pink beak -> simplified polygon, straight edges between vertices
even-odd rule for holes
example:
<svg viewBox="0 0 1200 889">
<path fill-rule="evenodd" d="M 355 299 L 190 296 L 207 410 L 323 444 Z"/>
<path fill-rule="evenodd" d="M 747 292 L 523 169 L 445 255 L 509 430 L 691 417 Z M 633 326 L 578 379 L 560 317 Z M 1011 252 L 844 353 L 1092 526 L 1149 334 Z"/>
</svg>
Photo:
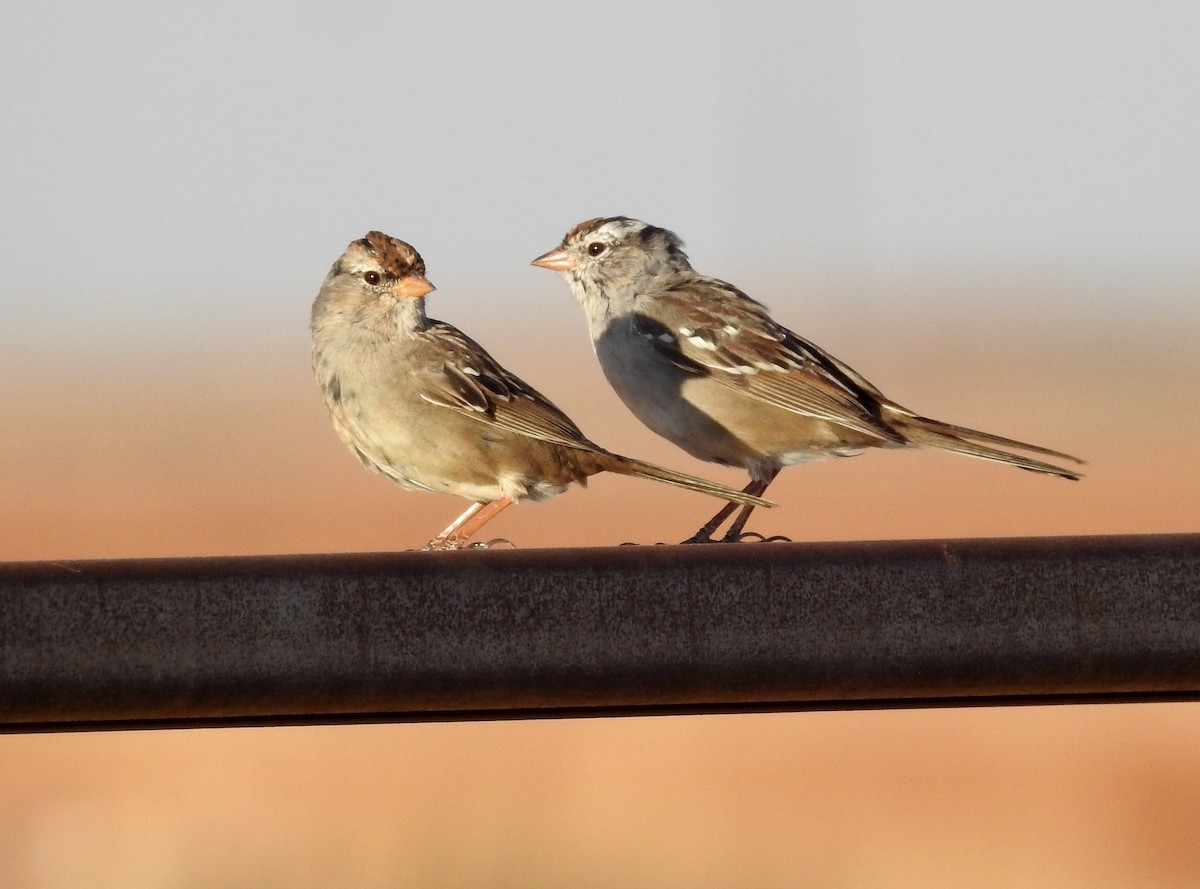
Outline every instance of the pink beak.
<svg viewBox="0 0 1200 889">
<path fill-rule="evenodd" d="M 423 274 L 411 274 L 398 279 L 392 287 L 391 292 L 397 297 L 417 298 L 425 296 L 436 289 Z"/>
<path fill-rule="evenodd" d="M 565 249 L 557 248 L 532 260 L 532 265 L 559 272 L 567 272 L 575 268 L 575 262 L 568 254 Z"/>
</svg>

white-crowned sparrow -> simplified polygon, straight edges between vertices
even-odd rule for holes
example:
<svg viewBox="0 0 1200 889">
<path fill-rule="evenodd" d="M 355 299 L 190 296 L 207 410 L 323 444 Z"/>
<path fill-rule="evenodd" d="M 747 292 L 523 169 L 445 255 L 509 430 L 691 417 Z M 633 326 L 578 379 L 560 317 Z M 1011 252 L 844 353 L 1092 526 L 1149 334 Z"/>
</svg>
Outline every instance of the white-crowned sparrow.
<svg viewBox="0 0 1200 889">
<path fill-rule="evenodd" d="M 892 401 L 850 367 L 772 320 L 766 308 L 727 282 L 695 273 L 675 233 L 619 215 L 582 222 L 568 231 L 560 246 L 534 260 L 532 264 L 562 273 L 585 312 L 596 353 L 608 381 L 628 407 L 648 427 L 699 459 L 745 468 L 752 479 L 744 492 L 761 495 L 783 467 L 820 457 L 858 454 L 867 448 L 932 447 L 1015 465 L 1024 469 L 1077 480 L 1079 473 L 1005 450 L 1016 449 L 1082 464 L 1077 458 L 1056 451 L 922 417 Z M 691 541 L 706 542 L 736 508 L 730 504 L 698 531 Z M 738 540 L 753 507 L 746 505 L 723 539 Z"/>
<path fill-rule="evenodd" d="M 747 505 L 773 505 L 759 497 L 607 451 L 585 438 L 575 424 L 546 398 L 500 366 L 482 347 L 451 325 L 426 317 L 423 297 L 435 288 L 426 278 L 424 261 L 411 245 L 375 231 L 350 244 L 331 269 L 312 307 L 313 367 L 337 433 L 367 468 L 380 472 L 407 488 L 449 493 L 476 501 L 424 549 L 458 549 L 493 516 L 516 501 L 546 499 L 602 470 L 651 479 Z"/>
</svg>

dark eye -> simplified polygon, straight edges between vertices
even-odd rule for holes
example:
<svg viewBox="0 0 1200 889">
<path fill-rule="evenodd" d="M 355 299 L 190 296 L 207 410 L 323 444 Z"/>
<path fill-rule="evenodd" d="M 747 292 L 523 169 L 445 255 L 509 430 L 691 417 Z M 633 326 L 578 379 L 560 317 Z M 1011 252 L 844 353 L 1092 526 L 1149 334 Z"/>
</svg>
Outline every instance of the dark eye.
<svg viewBox="0 0 1200 889">
<path fill-rule="evenodd" d="M 590 256 L 595 257 L 603 253 L 607 249 L 607 245 L 601 242 L 592 242 L 587 247 L 587 251 Z"/>
<path fill-rule="evenodd" d="M 364 281 L 370 285 L 375 285 L 379 284 L 381 280 L 381 275 L 377 272 L 373 271 L 369 271 L 364 273 L 363 277 Z"/>
</svg>

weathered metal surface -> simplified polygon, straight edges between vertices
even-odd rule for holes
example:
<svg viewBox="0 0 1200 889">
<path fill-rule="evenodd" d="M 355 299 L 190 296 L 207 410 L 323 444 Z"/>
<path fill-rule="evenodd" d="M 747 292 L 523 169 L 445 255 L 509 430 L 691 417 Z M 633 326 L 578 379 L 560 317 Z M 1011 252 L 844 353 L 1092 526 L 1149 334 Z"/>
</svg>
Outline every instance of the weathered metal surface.
<svg viewBox="0 0 1200 889">
<path fill-rule="evenodd" d="M 0 564 L 0 731 L 402 720 L 1083 701 L 1200 699 L 1200 535 L 810 544 L 764 544 Z"/>
</svg>

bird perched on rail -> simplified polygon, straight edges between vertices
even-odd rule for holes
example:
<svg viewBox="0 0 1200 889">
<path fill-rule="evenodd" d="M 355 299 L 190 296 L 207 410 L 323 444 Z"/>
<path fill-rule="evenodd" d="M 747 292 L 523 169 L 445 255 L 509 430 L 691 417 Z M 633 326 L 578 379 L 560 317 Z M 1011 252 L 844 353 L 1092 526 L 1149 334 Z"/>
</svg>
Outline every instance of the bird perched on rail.
<svg viewBox="0 0 1200 889">
<path fill-rule="evenodd" d="M 587 439 L 574 423 L 546 398 L 498 364 L 480 345 L 450 324 L 426 317 L 424 297 L 435 289 L 425 276 L 424 260 L 412 246 L 375 230 L 350 244 L 331 269 L 312 306 L 313 366 L 336 432 L 367 468 L 383 473 L 405 488 L 450 493 L 476 501 L 424 549 L 460 549 L 484 524 L 514 502 L 549 498 L 601 471 L 655 480 L 745 505 L 773 505 L 759 497 L 607 451 Z"/>
<path fill-rule="evenodd" d="M 773 320 L 764 306 L 730 284 L 694 271 L 676 234 L 626 216 L 587 220 L 570 229 L 559 246 L 534 260 L 532 264 L 561 273 L 584 310 L 597 357 L 608 381 L 630 410 L 648 427 L 699 459 L 745 469 L 752 479 L 743 491 L 760 497 L 783 467 L 821 457 L 855 455 L 869 448 L 931 447 L 1010 464 L 1036 472 L 1078 480 L 1078 472 L 1010 451 L 1015 450 L 1078 463 L 1084 462 L 1064 453 L 923 417 L 891 400 L 855 370 Z M 686 542 L 707 542 L 737 507 L 729 504 Z M 754 505 L 746 505 L 721 540 L 738 541 Z"/>
</svg>

